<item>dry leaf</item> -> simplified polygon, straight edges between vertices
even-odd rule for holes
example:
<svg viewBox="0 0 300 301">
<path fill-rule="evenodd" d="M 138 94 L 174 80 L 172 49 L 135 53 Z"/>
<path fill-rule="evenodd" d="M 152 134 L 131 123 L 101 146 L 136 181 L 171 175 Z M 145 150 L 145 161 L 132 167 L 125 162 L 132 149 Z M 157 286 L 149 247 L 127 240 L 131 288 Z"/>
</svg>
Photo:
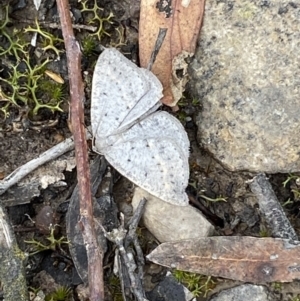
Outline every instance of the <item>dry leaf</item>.
<svg viewBox="0 0 300 301">
<path fill-rule="evenodd" d="M 49 77 L 56 82 L 60 84 L 64 84 L 64 79 L 58 74 L 54 72 L 49 70 L 45 70 L 45 72 L 44 73 Z"/>
<path fill-rule="evenodd" d="M 181 97 L 187 80 L 187 68 L 188 64 L 186 59 L 194 54 L 197 38 L 201 27 L 204 10 L 205 0 L 141 0 L 141 6 L 139 32 L 140 63 L 142 67 L 146 68 L 149 62 L 152 51 L 153 51 L 157 36 L 160 28 L 168 28 L 167 34 L 153 66 L 152 71 L 159 79 L 162 83 L 164 88 L 164 94 L 163 103 L 174 107 Z"/>
<path fill-rule="evenodd" d="M 3 180 L 5 177 L 5 172 L 4 171 L 0 171 L 0 180 Z"/>
<path fill-rule="evenodd" d="M 295 242 L 292 245 L 287 239 L 271 238 L 239 237 L 210 237 L 193 240 L 180 241 L 172 243 L 164 243 L 159 246 L 151 253 L 146 257 L 151 261 L 158 264 L 180 270 L 212 276 L 228 278 L 245 282 L 262 283 L 278 281 L 279 282 L 289 282 L 295 279 L 300 279 L 300 242 Z"/>
</svg>

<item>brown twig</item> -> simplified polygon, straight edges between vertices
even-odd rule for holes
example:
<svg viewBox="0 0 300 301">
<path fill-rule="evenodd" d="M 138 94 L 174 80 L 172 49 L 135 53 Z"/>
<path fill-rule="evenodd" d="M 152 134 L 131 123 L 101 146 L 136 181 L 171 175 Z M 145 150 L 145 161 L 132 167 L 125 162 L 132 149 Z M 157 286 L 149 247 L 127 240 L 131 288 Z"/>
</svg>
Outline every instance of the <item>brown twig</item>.
<svg viewBox="0 0 300 301">
<path fill-rule="evenodd" d="M 104 293 L 103 272 L 102 265 L 103 253 L 99 248 L 96 238 L 92 212 L 92 199 L 90 183 L 90 172 L 88 161 L 88 157 L 87 146 L 84 127 L 84 115 L 83 110 L 84 88 L 81 73 L 81 53 L 79 45 L 75 38 L 71 21 L 68 0 L 57 0 L 58 10 L 66 49 L 70 87 L 71 104 L 70 105 L 70 116 L 74 139 L 77 168 L 77 175 L 80 199 L 80 224 L 88 258 L 88 274 L 89 282 L 90 300 L 95 301 L 99 301 L 104 300 Z"/>
<path fill-rule="evenodd" d="M 96 32 L 98 27 L 89 25 L 82 24 L 72 24 L 73 29 L 79 30 L 85 30 L 93 32 Z M 61 29 L 61 25 L 54 22 L 50 22 L 44 21 L 39 20 L 39 24 L 46 28 L 57 29 Z M 21 20 L 20 23 L 29 24 L 34 24 L 35 20 L 34 19 L 32 20 Z"/>
</svg>

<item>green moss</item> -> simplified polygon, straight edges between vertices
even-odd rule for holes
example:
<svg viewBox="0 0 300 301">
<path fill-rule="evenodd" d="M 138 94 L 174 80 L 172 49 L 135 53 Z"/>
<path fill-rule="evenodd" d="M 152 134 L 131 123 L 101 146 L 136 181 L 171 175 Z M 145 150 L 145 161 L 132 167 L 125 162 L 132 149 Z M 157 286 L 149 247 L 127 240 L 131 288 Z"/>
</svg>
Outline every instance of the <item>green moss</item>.
<svg viewBox="0 0 300 301">
<path fill-rule="evenodd" d="M 59 57 L 61 52 L 63 52 L 63 51 L 58 49 L 56 46 L 60 46 L 64 43 L 63 39 L 57 37 L 52 34 L 49 33 L 44 30 L 42 30 L 37 19 L 36 18 L 35 23 L 36 27 L 34 28 L 30 26 L 29 27 L 25 29 L 25 33 L 30 32 L 34 32 L 38 34 L 39 34 L 42 39 L 42 47 L 41 47 L 45 52 L 49 50 L 50 50 L 54 51 L 57 56 L 58 57 Z"/>
<path fill-rule="evenodd" d="M 4 37 L 4 43 L 5 47 L 0 47 L 0 55 L 4 58 L 3 62 L 8 61 L 16 62 L 14 64 L 6 65 L 6 70 L 1 69 L 0 86 L 0 112 L 2 112 L 5 119 L 10 116 L 12 106 L 16 108 L 21 109 L 27 113 L 38 114 L 40 109 L 47 109 L 53 112 L 63 110 L 59 107 L 64 99 L 64 94 L 63 87 L 50 82 L 48 86 L 43 85 L 43 74 L 50 59 L 48 58 L 41 62 L 36 62 L 30 58 L 28 51 L 28 44 L 25 40 L 30 38 L 29 32 L 36 32 L 41 36 L 44 44 L 41 48 L 45 51 L 54 51 L 58 57 L 62 51 L 55 47 L 64 41 L 41 29 L 37 19 L 35 22 L 36 28 L 29 27 L 22 31 L 7 27 L 11 22 L 9 18 L 9 6 L 0 8 L 2 16 L 2 23 L 0 20 L 0 36 Z"/>
<path fill-rule="evenodd" d="M 57 103 L 61 103 L 66 97 L 66 89 L 65 85 L 60 84 L 51 80 L 43 78 L 40 82 L 39 85 L 40 92 L 49 96 L 50 102 Z"/>
<path fill-rule="evenodd" d="M 112 274 L 109 278 L 108 281 L 108 288 L 110 292 L 113 299 L 111 300 L 114 301 L 123 301 L 123 299 L 121 285 L 120 281 L 118 277 Z"/>
<path fill-rule="evenodd" d="M 300 176 L 292 174 L 289 174 L 286 180 L 282 183 L 284 188 L 289 188 L 291 193 L 293 194 L 293 197 L 290 198 L 281 205 L 284 207 L 288 205 L 293 204 L 296 202 L 300 201 L 300 189 L 298 189 L 300 181 Z M 288 185 L 289 183 L 289 187 Z"/>
<path fill-rule="evenodd" d="M 13 105 L 17 107 L 26 107 L 28 111 L 32 111 L 35 116 L 41 108 L 45 108 L 51 110 L 52 112 L 61 111 L 60 105 L 64 98 L 63 87 L 55 84 L 50 83 L 47 88 L 42 85 L 44 89 L 40 89 L 40 82 L 47 64 L 49 63 L 49 59 L 47 59 L 42 63 L 33 67 L 28 57 L 13 66 L 10 66 L 11 70 L 9 74 L 8 78 L 0 78 L 0 82 L 7 84 L 5 85 L 1 85 L 3 89 L 0 96 L 3 105 L 0 108 L 5 117 L 9 117 L 10 105 Z M 19 71 L 21 62 L 22 63 L 22 67 L 27 66 L 20 71 Z M 43 99 L 42 99 L 37 95 L 43 95 Z M 44 92 L 48 93 L 45 96 Z"/>
<path fill-rule="evenodd" d="M 96 32 L 91 34 L 92 36 L 96 36 L 100 42 L 101 38 L 105 35 L 110 37 L 110 35 L 106 29 L 106 26 L 109 26 L 113 24 L 112 18 L 114 17 L 113 13 L 111 11 L 108 16 L 104 16 L 103 12 L 104 10 L 100 7 L 98 5 L 96 0 L 94 0 L 93 7 L 88 7 L 87 3 L 88 1 L 87 0 L 81 2 L 82 7 L 81 11 L 86 17 L 88 24 L 91 25 L 97 26 L 97 30 Z"/>
<path fill-rule="evenodd" d="M 199 106 L 200 104 L 200 100 L 196 98 L 189 99 L 185 97 L 182 97 L 178 102 L 178 106 L 181 108 L 191 105 L 194 106 Z"/>
<path fill-rule="evenodd" d="M 216 198 L 212 198 L 208 197 L 203 194 L 199 194 L 199 197 L 204 199 L 210 202 L 218 202 L 222 201 L 223 202 L 227 202 L 227 198 L 225 197 L 219 196 Z"/>
<path fill-rule="evenodd" d="M 52 227 L 49 236 L 45 239 L 49 242 L 48 244 L 44 244 L 38 241 L 33 239 L 29 241 L 24 241 L 24 242 L 33 246 L 33 249 L 30 255 L 33 255 L 43 251 L 49 250 L 53 250 L 54 251 L 58 249 L 61 249 L 63 244 L 69 244 L 68 240 L 63 236 L 58 239 L 56 239 L 54 233 L 56 228 Z"/>
<path fill-rule="evenodd" d="M 264 237 L 270 237 L 271 236 L 268 230 L 266 229 L 261 229 L 259 233 L 259 236 L 263 238 Z"/>
<path fill-rule="evenodd" d="M 280 292 L 282 291 L 282 283 L 278 282 L 273 282 L 271 285 L 274 290 Z"/>
<path fill-rule="evenodd" d="M 57 290 L 47 295 L 46 294 L 45 301 L 65 301 L 69 300 L 70 295 L 71 297 L 72 292 L 71 288 L 68 288 L 64 286 L 60 286 Z"/>
<path fill-rule="evenodd" d="M 215 198 L 211 198 L 207 196 L 202 193 L 199 193 L 198 196 L 203 199 L 204 199 L 209 202 L 227 202 L 227 197 L 224 197 L 220 195 L 219 196 Z M 199 189 L 198 186 L 197 181 L 194 180 L 189 182 L 189 186 L 193 187 L 198 193 Z"/>
<path fill-rule="evenodd" d="M 35 115 L 39 113 L 40 109 L 46 109 L 53 112 L 62 111 L 61 105 L 65 98 L 65 86 L 53 82 L 49 79 L 49 84 L 45 83 L 45 79 L 43 73 L 50 60 L 48 57 L 53 56 L 52 51 L 58 58 L 62 52 L 63 39 L 43 29 L 37 19 L 34 24 L 22 30 L 18 30 L 12 26 L 11 20 L 9 16 L 9 5 L 0 8 L 0 35 L 1 39 L 0 56 L 4 58 L 1 62 L 13 62 L 12 65 L 5 64 L 5 69 L 0 70 L 0 111 L 6 120 L 12 111 L 12 107 L 22 111 L 27 116 Z M 113 13 L 107 15 L 101 7 L 99 7 L 96 0 L 94 0 L 92 7 L 88 6 L 88 0 L 81 2 L 83 15 L 89 24 L 97 27 L 96 32 L 88 35 L 82 41 L 83 54 L 88 57 L 94 53 L 99 42 L 103 36 L 109 36 L 109 31 L 113 23 Z M 41 62 L 37 62 L 28 54 L 29 44 L 33 32 L 37 34 L 37 47 L 43 50 L 45 59 Z"/>
<path fill-rule="evenodd" d="M 282 183 L 283 185 L 283 187 L 287 187 L 287 184 L 291 182 L 293 180 L 298 180 L 299 178 L 299 176 L 291 174 L 289 174 L 286 180 Z"/>
<path fill-rule="evenodd" d="M 84 37 L 82 43 L 82 48 L 83 54 L 87 57 L 91 56 L 95 51 L 98 43 L 95 38 L 95 37 L 88 35 Z"/>
<path fill-rule="evenodd" d="M 213 280 L 211 276 L 200 275 L 198 274 L 186 272 L 185 271 L 175 270 L 172 274 L 177 280 L 185 286 L 192 292 L 195 297 L 202 295 L 206 297 L 209 291 L 210 291 L 216 286 L 216 282 Z"/>
<path fill-rule="evenodd" d="M 194 98 L 188 98 L 184 96 L 178 101 L 178 103 L 177 104 L 180 109 L 176 114 L 177 118 L 183 123 L 185 123 L 186 122 L 188 117 L 192 117 L 190 116 L 194 113 L 193 112 L 199 111 L 200 106 L 200 102 L 198 99 Z"/>
<path fill-rule="evenodd" d="M 28 43 L 26 43 L 23 39 L 20 31 L 14 28 L 12 32 L 7 31 L 7 26 L 12 22 L 9 18 L 9 7 L 7 4 L 7 6 L 0 8 L 3 21 L 0 25 L 0 37 L 4 37 L 6 41 L 6 46 L 5 48 L 0 46 L 0 56 L 9 55 L 11 55 L 15 57 L 17 61 L 19 61 L 22 55 L 26 54 L 27 53 Z"/>
</svg>

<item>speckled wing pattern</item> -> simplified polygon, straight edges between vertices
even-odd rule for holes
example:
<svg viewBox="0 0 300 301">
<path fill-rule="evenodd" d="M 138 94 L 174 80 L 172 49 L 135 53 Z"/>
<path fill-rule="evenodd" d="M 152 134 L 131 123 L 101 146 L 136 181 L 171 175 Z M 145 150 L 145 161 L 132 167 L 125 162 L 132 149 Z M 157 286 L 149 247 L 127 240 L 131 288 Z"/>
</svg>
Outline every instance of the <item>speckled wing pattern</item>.
<svg viewBox="0 0 300 301">
<path fill-rule="evenodd" d="M 124 176 L 153 195 L 167 202 L 179 205 L 186 205 L 188 200 L 185 190 L 188 183 L 189 171 L 188 159 L 189 149 L 189 141 L 186 133 L 180 122 L 171 115 L 165 112 L 155 112 L 161 104 L 160 100 L 162 96 L 162 86 L 158 79 L 148 70 L 139 68 L 115 49 L 111 48 L 103 51 L 97 62 L 93 78 L 91 113 L 92 130 L 94 138 L 94 151 L 104 155 L 108 162 Z"/>
</svg>

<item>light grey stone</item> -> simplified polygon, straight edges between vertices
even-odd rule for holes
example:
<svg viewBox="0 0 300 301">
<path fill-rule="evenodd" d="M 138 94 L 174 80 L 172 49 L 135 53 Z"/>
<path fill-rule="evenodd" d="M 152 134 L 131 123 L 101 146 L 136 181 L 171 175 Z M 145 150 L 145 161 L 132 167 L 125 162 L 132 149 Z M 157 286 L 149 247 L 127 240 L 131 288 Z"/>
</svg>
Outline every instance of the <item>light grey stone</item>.
<svg viewBox="0 0 300 301">
<path fill-rule="evenodd" d="M 132 201 L 132 205 L 135 210 L 142 198 L 146 198 L 147 201 L 142 219 L 146 227 L 161 243 L 203 237 L 209 236 L 213 234 L 214 228 L 199 211 L 191 206 L 177 206 L 163 201 L 155 197 L 138 187 L 135 190 Z"/>
<path fill-rule="evenodd" d="M 245 170 L 271 173 L 300 171 L 300 141 L 299 137 L 300 127 L 300 59 L 299 55 L 300 37 L 300 6 L 289 0 L 257 0 L 251 1 L 234 0 L 230 1 L 206 1 L 204 21 L 198 43 L 198 49 L 190 68 L 192 78 L 191 83 L 191 92 L 198 97 L 203 105 L 203 109 L 199 114 L 197 122 L 199 129 L 198 137 L 202 145 L 210 152 L 226 167 L 231 170 Z"/>
<path fill-rule="evenodd" d="M 268 291 L 266 287 L 257 285 L 248 284 L 244 284 L 228 289 L 224 290 L 217 295 L 212 297 L 209 301 L 246 301 L 244 300 L 251 301 L 277 301 L 275 300 L 273 295 L 271 298 L 271 294 Z"/>
</svg>

